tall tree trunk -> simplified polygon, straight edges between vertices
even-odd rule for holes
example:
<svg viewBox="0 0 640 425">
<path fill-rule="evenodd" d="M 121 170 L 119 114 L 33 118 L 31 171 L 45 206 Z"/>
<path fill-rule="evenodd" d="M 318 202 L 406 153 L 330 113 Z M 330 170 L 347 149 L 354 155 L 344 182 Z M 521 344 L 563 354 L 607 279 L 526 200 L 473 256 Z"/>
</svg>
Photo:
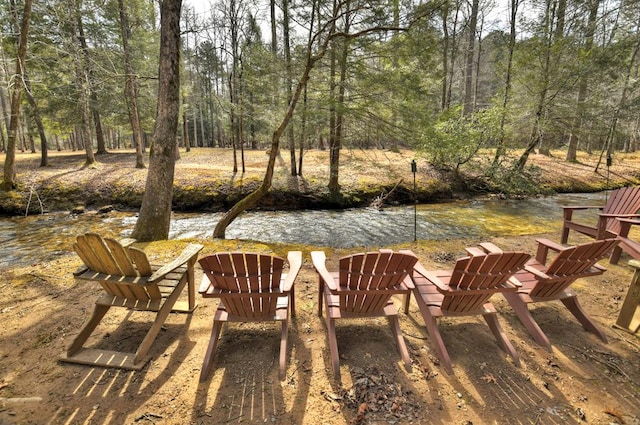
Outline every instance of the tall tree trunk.
<svg viewBox="0 0 640 425">
<path fill-rule="evenodd" d="M 40 115 L 39 108 L 32 93 L 30 81 L 28 75 L 25 70 L 24 78 L 25 88 L 25 93 L 33 112 L 33 116 L 38 132 L 41 144 L 41 159 L 40 166 L 44 167 L 48 165 L 48 151 L 47 140 L 45 131 L 43 123 Z"/>
<path fill-rule="evenodd" d="M 277 54 L 277 30 L 276 7 L 276 0 L 270 0 L 270 14 L 271 36 L 271 51 L 275 58 Z"/>
<path fill-rule="evenodd" d="M 289 28 L 289 5 L 288 0 L 283 0 L 283 42 L 284 46 L 286 77 L 285 75 L 286 82 L 287 102 L 290 103 L 292 96 L 292 84 L 291 52 Z M 296 153 L 295 148 L 294 129 L 290 122 L 287 129 L 287 135 L 290 151 L 290 173 L 293 177 L 297 175 Z"/>
<path fill-rule="evenodd" d="M 179 118 L 180 96 L 180 13 L 182 0 L 162 0 L 161 5 L 161 15 L 158 99 L 156 121 L 150 155 L 148 175 L 140 213 L 133 232 L 132 237 L 142 241 L 147 241 L 167 239 L 169 234 L 172 202 L 177 129 Z"/>
<path fill-rule="evenodd" d="M 511 83 L 513 63 L 513 57 L 516 41 L 516 19 L 520 0 L 510 0 L 510 29 L 508 50 L 507 67 L 505 78 L 505 86 L 503 95 L 502 106 L 500 113 L 500 120 L 499 137 L 494 157 L 491 168 L 495 170 L 499 164 L 501 158 L 505 153 L 505 128 L 508 106 L 510 98 L 512 85 Z"/>
<path fill-rule="evenodd" d="M 442 49 L 442 65 L 443 69 L 442 82 L 441 105 L 441 110 L 445 110 L 448 106 L 447 96 L 448 90 L 449 60 L 449 45 L 450 41 L 448 23 L 449 1 L 445 0 L 441 8 L 442 24 L 443 28 Z"/>
<path fill-rule="evenodd" d="M 143 153 L 143 136 L 138 107 L 137 96 L 138 91 L 137 86 L 137 77 L 133 68 L 129 43 L 131 36 L 131 29 L 129 25 L 129 18 L 123 0 L 118 0 L 120 19 L 120 25 L 123 49 L 124 57 L 125 85 L 125 95 L 127 103 L 134 144 L 136 151 L 136 162 L 135 167 L 140 169 L 145 168 Z"/>
<path fill-rule="evenodd" d="M 79 12 L 77 21 L 78 35 L 78 39 L 80 43 L 81 49 L 84 56 L 85 71 L 87 75 L 87 90 L 89 94 L 89 107 L 95 128 L 96 139 L 97 145 L 96 154 L 103 154 L 107 153 L 105 145 L 104 133 L 102 126 L 100 113 L 98 107 L 98 98 L 93 86 L 92 70 L 88 46 L 85 38 L 81 14 Z"/>
<path fill-rule="evenodd" d="M 577 150 L 582 138 L 582 127 L 585 117 L 586 110 L 585 106 L 588 90 L 589 81 L 586 73 L 583 73 L 580 78 L 578 91 L 577 104 L 577 116 L 575 120 L 575 124 L 570 135 L 568 148 L 566 158 L 567 161 L 577 161 Z M 593 48 L 597 17 L 600 0 L 591 0 L 588 2 L 589 10 L 589 15 L 585 35 L 584 54 L 580 56 L 588 58 L 587 61 L 591 60 L 591 53 Z"/>
<path fill-rule="evenodd" d="M 15 154 L 19 123 L 21 94 L 24 87 L 24 65 L 26 57 L 28 36 L 32 4 L 32 0 L 25 0 L 24 5 L 16 62 L 16 74 L 15 83 L 11 97 L 11 113 L 8 131 L 7 149 L 4 166 L 2 189 L 7 190 L 15 189 L 17 183 L 15 173 Z"/>
<path fill-rule="evenodd" d="M 526 165 L 529 156 L 534 150 L 536 146 L 540 146 L 542 140 L 543 122 L 550 84 L 552 61 L 554 36 L 553 27 L 554 17 L 552 11 L 551 3 L 556 0 L 548 0 L 545 15 L 545 34 L 542 69 L 540 78 L 541 82 L 537 96 L 537 100 L 534 117 L 534 121 L 530 135 L 528 144 L 523 153 L 516 162 L 514 168 L 521 171 Z"/>
<path fill-rule="evenodd" d="M 465 79 L 465 86 L 463 110 L 463 116 L 469 116 L 473 111 L 473 68 L 475 47 L 475 43 L 477 23 L 479 3 L 479 0 L 472 0 L 472 6 L 471 15 L 469 18 L 469 32 L 467 49 L 466 54 Z"/>
<path fill-rule="evenodd" d="M 329 177 L 328 188 L 332 196 L 336 196 L 340 193 L 339 176 L 339 167 L 340 149 L 336 132 L 337 126 L 337 85 L 336 81 L 337 65 L 337 42 L 335 39 L 331 44 L 329 53 L 330 57 L 329 108 Z M 332 25 L 332 33 L 335 32 L 335 21 Z M 336 7 L 336 1 L 334 0 L 334 10 Z"/>
<path fill-rule="evenodd" d="M 327 51 L 327 46 L 332 40 L 335 30 L 331 30 L 329 34 L 319 46 L 315 55 L 312 54 L 312 48 L 311 37 L 306 52 L 306 63 L 286 112 L 282 120 L 272 135 L 270 152 L 266 170 L 261 185 L 254 191 L 238 202 L 228 211 L 224 215 L 215 226 L 213 233 L 213 238 L 224 238 L 226 229 L 241 213 L 255 205 L 270 189 L 274 172 L 276 159 L 278 155 L 279 145 L 281 137 L 292 118 L 301 94 L 308 82 L 310 73 L 317 62 L 323 58 Z M 335 17 L 338 12 L 337 8 L 334 8 L 334 19 L 331 20 L 335 23 Z M 320 29 L 316 35 L 320 34 L 323 31 Z"/>
</svg>

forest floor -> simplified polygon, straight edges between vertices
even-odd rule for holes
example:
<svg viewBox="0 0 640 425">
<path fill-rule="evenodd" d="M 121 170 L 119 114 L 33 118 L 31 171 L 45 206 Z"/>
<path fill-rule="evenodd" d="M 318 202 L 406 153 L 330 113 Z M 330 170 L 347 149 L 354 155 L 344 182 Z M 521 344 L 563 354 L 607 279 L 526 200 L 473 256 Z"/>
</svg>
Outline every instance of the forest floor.
<svg viewBox="0 0 640 425">
<path fill-rule="evenodd" d="M 224 329 L 215 358 L 215 369 L 204 383 L 197 381 L 210 333 L 215 301 L 203 299 L 193 315 L 171 314 L 151 350 L 152 359 L 139 373 L 63 364 L 58 361 L 92 310 L 101 289 L 86 282 L 75 282 L 71 273 L 82 263 L 71 251 L 69 239 L 69 250 L 49 260 L 26 266 L 5 268 L 0 288 L 0 424 L 324 424 L 328 425 L 355 424 L 640 424 L 640 340 L 634 335 L 613 327 L 632 276 L 625 254 L 617 266 L 603 260 L 608 272 L 573 284 L 585 311 L 597 322 L 608 338 L 608 345 L 585 331 L 559 302 L 534 307 L 533 315 L 554 345 L 550 353 L 536 344 L 502 297 L 493 298 L 502 326 L 521 357 L 520 369 L 502 352 L 482 318 L 452 317 L 438 321 L 453 363 L 453 374 L 447 374 L 437 358 L 414 299 L 408 315 L 400 313 L 400 325 L 410 350 L 412 371 L 404 369 L 387 322 L 378 319 L 345 321 L 337 326 L 342 382 L 332 379 L 324 320 L 317 315 L 317 277 L 310 262 L 309 251 L 323 248 L 334 268 L 337 258 L 360 250 L 281 245 L 234 240 L 197 240 L 205 245 L 201 255 L 230 250 L 256 250 L 285 256 L 288 250 L 302 249 L 305 261 L 296 282 L 296 316 L 289 329 L 289 362 L 285 381 L 278 380 L 279 326 L 274 324 L 232 324 Z M 81 169 L 81 157 L 68 169 L 59 164 L 18 174 L 33 181 L 57 178 L 75 179 L 79 187 L 100 189 L 124 181 L 138 181 L 136 169 L 103 161 L 93 170 Z M 111 311 L 87 343 L 95 347 L 134 351 L 154 317 L 150 313 Z M 478 240 L 419 241 L 388 248 L 412 248 L 428 269 L 446 269 Z M 354 162 L 342 183 L 344 188 L 380 177 L 387 160 L 403 167 L 393 179 L 409 181 L 411 153 L 377 152 L 365 153 L 374 165 L 357 169 Z M 587 186 L 596 186 L 604 175 L 594 176 L 592 163 L 569 164 L 550 158 L 548 173 L 558 186 L 566 179 Z M 223 165 L 222 155 L 212 156 L 204 149 L 207 159 L 190 160 L 185 153 L 177 170 L 178 180 L 199 186 L 203 167 L 211 167 L 211 173 Z M 559 222 L 549 233 L 523 237 L 496 237 L 490 241 L 505 249 L 535 253 L 537 236 L 559 241 Z M 188 240 L 155 242 L 141 245 L 159 264 L 177 254 Z M 635 181 L 640 165 L 633 156 L 618 158 L 611 170 L 610 181 Z M 326 181 L 313 176 L 311 158 L 307 158 L 305 178 Z M 571 243 L 587 241 L 572 234 Z M 544 163 L 547 159 L 535 156 L 532 163 Z M 319 177 L 327 162 L 316 166 Z M 190 167 L 199 169 L 197 175 L 188 172 Z M 203 273 L 197 268 L 196 284 Z M 226 176 L 232 175 L 225 163 Z"/>
</svg>

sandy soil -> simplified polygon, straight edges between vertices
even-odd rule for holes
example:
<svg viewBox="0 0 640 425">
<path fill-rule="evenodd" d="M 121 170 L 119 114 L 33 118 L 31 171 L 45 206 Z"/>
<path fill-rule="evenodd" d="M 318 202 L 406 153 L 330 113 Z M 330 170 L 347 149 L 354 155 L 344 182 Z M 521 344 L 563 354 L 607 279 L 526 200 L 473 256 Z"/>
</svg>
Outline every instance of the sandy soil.
<svg viewBox="0 0 640 425">
<path fill-rule="evenodd" d="M 81 263 L 71 251 L 71 241 L 65 241 L 69 252 L 51 261 L 4 270 L 0 290 L 0 424 L 420 424 L 429 423 L 452 424 L 579 424 L 640 424 L 640 341 L 638 337 L 613 327 L 632 275 L 625 256 L 618 265 L 611 265 L 604 275 L 575 283 L 582 305 L 608 335 L 608 345 L 585 331 L 559 302 L 535 307 L 534 316 L 553 343 L 553 352 L 547 352 L 533 341 L 503 298 L 493 298 L 504 329 L 520 355 L 522 364 L 520 369 L 500 350 L 482 318 L 445 318 L 439 323 L 455 369 L 451 376 L 440 366 L 414 300 L 409 315 L 400 314 L 401 325 L 414 364 L 411 373 L 403 368 L 387 323 L 383 320 L 347 321 L 338 325 L 342 382 L 333 382 L 324 322 L 317 314 L 317 278 L 311 266 L 308 247 L 304 247 L 305 262 L 296 282 L 297 315 L 289 331 L 290 350 L 286 381 L 278 380 L 279 327 L 274 324 L 235 324 L 225 328 L 215 359 L 216 369 L 205 383 L 197 382 L 210 332 L 215 300 L 203 300 L 193 315 L 171 314 L 151 351 L 152 360 L 140 373 L 63 364 L 58 361 L 91 312 L 102 289 L 88 282 L 74 282 L 71 272 Z M 68 162 L 52 161 L 52 167 L 41 169 L 24 162 L 19 175 L 36 181 L 53 178 L 72 180 L 91 190 L 127 182 L 140 186 L 145 171 L 104 163 L 94 169 L 81 169 L 81 157 Z M 115 311 L 108 314 L 87 344 L 111 349 L 134 350 L 154 318 L 150 313 Z M 412 153 L 364 152 L 369 168 L 356 161 L 344 175 L 344 187 L 367 184 L 386 176 L 391 182 L 412 177 L 409 171 L 392 175 L 395 163 L 408 167 Z M 553 184 L 603 181 L 606 175 L 593 173 L 593 157 L 572 165 L 537 156 L 531 160 L 547 171 L 547 179 Z M 456 240 L 435 243 L 424 241 L 391 248 L 412 248 L 428 268 L 449 268 L 466 247 L 480 241 Z M 200 176 L 232 177 L 227 164 L 223 175 L 217 167 L 223 164 L 222 155 L 192 161 L 186 154 L 178 165 L 177 178 L 185 185 L 198 183 L 191 177 L 196 167 Z M 221 250 L 255 250 L 286 255 L 287 250 L 301 248 L 236 241 L 197 241 L 206 243 L 202 255 Z M 624 161 L 617 156 L 611 177 L 620 183 L 638 174 L 638 160 L 630 155 Z M 186 241 L 151 243 L 142 247 L 160 262 L 180 251 Z M 309 156 L 306 184 L 324 185 L 326 181 L 326 161 Z M 535 252 L 535 236 L 493 239 L 502 248 Z M 358 249 L 336 251 L 325 249 L 331 261 Z M 559 240 L 560 223 L 542 237 Z M 245 180 L 259 178 L 259 164 L 244 176 Z M 286 168 L 278 168 L 279 184 L 287 185 Z M 344 161 L 355 161 L 354 152 L 345 153 Z M 421 185 L 428 176 L 419 175 Z"/>
<path fill-rule="evenodd" d="M 608 424 L 615 423 L 640 424 L 639 338 L 613 327 L 632 274 L 624 259 L 601 276 L 574 284 L 584 308 L 604 330 L 609 339 L 608 345 L 583 330 L 560 303 L 535 307 L 534 316 L 554 344 L 552 354 L 536 345 L 502 297 L 493 298 L 502 324 L 523 360 L 520 369 L 500 350 L 482 318 L 445 318 L 439 323 L 454 364 L 454 373 L 449 376 L 439 364 L 414 300 L 408 314 L 399 316 L 413 363 L 412 373 L 404 369 L 385 320 L 347 321 L 338 325 L 342 383 L 333 381 L 323 320 L 317 316 L 317 279 L 305 251 L 305 263 L 296 283 L 297 315 L 289 331 L 290 349 L 286 381 L 278 380 L 279 327 L 274 324 L 234 324 L 225 328 L 215 360 L 215 370 L 204 384 L 197 381 L 209 336 L 215 300 L 202 300 L 194 315 L 171 314 L 151 351 L 153 359 L 140 373 L 62 364 L 58 360 L 91 311 L 101 288 L 86 282 L 74 282 L 70 274 L 81 262 L 71 254 L 49 262 L 6 272 L 0 291 L 1 346 L 0 383 L 0 424 L 224 424 L 228 423 L 327 424 L 476 424 L 483 423 L 560 424 L 575 423 Z M 91 339 L 89 345 L 133 351 L 154 317 L 149 313 L 110 312 Z M 460 256 L 471 241 L 451 241 L 438 245 L 422 241 L 404 246 L 413 249 L 429 269 L 451 267 L 451 255 Z M 152 243 L 145 247 L 152 257 L 162 260 L 180 250 L 184 243 Z M 534 251 L 534 237 L 493 240 L 502 248 Z M 247 242 L 208 242 L 203 254 L 224 249 L 243 249 Z M 288 247 L 257 247 L 284 255 Z M 332 262 L 346 251 L 327 251 Z"/>
</svg>

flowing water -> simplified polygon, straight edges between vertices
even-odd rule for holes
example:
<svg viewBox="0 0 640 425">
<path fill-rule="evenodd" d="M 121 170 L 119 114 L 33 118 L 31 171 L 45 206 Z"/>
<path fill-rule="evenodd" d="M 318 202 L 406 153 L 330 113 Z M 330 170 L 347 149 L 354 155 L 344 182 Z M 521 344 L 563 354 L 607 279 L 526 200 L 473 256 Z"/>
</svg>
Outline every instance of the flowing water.
<svg viewBox="0 0 640 425">
<path fill-rule="evenodd" d="M 381 246 L 410 242 L 416 238 L 422 240 L 439 240 L 465 238 L 480 240 L 502 235 L 507 236 L 528 235 L 560 230 L 562 215 L 561 205 L 604 205 L 606 193 L 592 194 L 566 194 L 549 197 L 521 200 L 476 200 L 394 207 L 379 210 L 370 208 L 343 210 L 249 212 L 242 215 L 229 226 L 226 233 L 227 239 L 246 239 L 269 243 L 278 242 L 334 247 Z M 90 214 L 75 216 L 61 213 L 27 217 L 0 219 L 0 267 L 32 264 L 71 252 L 71 246 L 76 235 L 90 231 L 124 237 L 129 235 L 137 219 L 134 213 L 114 213 L 102 216 Z M 177 239 L 191 238 L 200 239 L 210 238 L 221 214 L 175 214 L 171 226 L 170 238 Z M 595 222 L 595 212 L 589 212 L 589 217 L 584 219 Z"/>
</svg>

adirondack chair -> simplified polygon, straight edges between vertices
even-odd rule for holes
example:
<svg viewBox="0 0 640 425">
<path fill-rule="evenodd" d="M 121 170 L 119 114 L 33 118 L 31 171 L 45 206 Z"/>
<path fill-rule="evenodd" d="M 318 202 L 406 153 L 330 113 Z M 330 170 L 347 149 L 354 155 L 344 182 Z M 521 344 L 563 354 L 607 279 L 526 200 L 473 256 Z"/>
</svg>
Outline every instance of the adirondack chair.
<svg viewBox="0 0 640 425">
<path fill-rule="evenodd" d="M 516 274 L 516 278 L 521 282 L 522 286 L 514 293 L 504 293 L 503 295 L 534 339 L 546 349 L 551 350 L 551 343 L 534 319 L 528 308 L 528 304 L 556 300 L 560 300 L 584 327 L 588 331 L 593 333 L 606 343 L 607 339 L 605 335 L 587 315 L 579 304 L 576 293 L 569 286 L 578 279 L 602 274 L 607 270 L 596 262 L 608 255 L 619 242 L 615 239 L 606 239 L 569 247 L 563 246 L 546 239 L 537 239 L 538 247 L 536 258 L 529 261 L 523 271 Z M 549 251 L 554 251 L 558 254 L 547 264 Z"/>
<path fill-rule="evenodd" d="M 453 270 L 437 271 L 428 271 L 418 262 L 414 268 L 413 278 L 415 287 L 413 291 L 426 326 L 428 334 L 439 358 L 448 373 L 453 373 L 451 360 L 437 325 L 437 318 L 449 316 L 463 316 L 482 315 L 503 350 L 512 357 L 516 366 L 520 365 L 519 357 L 497 319 L 497 313 L 489 298 L 496 293 L 516 293 L 519 284 L 513 277 L 515 273 L 523 269 L 530 255 L 522 252 L 504 252 L 491 243 L 480 243 L 480 248 L 472 247 L 465 249 L 469 256 L 457 260 Z"/>
<path fill-rule="evenodd" d="M 629 227 L 623 227 L 616 218 L 627 218 L 640 217 L 637 213 L 640 208 L 640 186 L 634 186 L 630 187 L 626 187 L 611 191 L 604 207 L 588 206 L 563 206 L 563 225 L 561 237 L 561 244 L 567 244 L 570 229 L 599 240 L 610 238 L 614 238 L 618 236 L 628 237 Z M 603 210 L 599 215 L 598 220 L 595 226 L 579 223 L 573 220 L 573 211 L 592 209 L 597 208 Z M 611 254 L 611 263 L 616 264 L 625 245 L 621 245 L 614 248 Z"/>
<path fill-rule="evenodd" d="M 93 233 L 78 236 L 73 248 L 85 265 L 73 273 L 76 279 L 100 283 L 105 292 L 96 302 L 92 316 L 74 340 L 62 361 L 96 366 L 136 370 L 140 370 L 149 360 L 148 353 L 169 313 L 173 311 L 191 313 L 196 308 L 194 278 L 194 265 L 202 245 L 189 244 L 179 256 L 164 266 L 151 266 L 145 252 L 128 245 L 134 242 L 131 238 L 122 243 Z M 135 353 L 131 353 L 82 347 L 111 307 L 124 307 L 132 310 L 156 312 L 155 320 Z M 187 284 L 188 301 L 177 301 Z"/>
<path fill-rule="evenodd" d="M 338 272 L 329 272 L 326 266 L 326 257 L 323 251 L 315 251 L 311 253 L 312 262 L 319 276 L 319 284 L 318 315 L 322 316 L 323 304 L 326 304 L 326 323 L 332 367 L 336 381 L 340 381 L 339 357 L 335 324 L 336 319 L 351 318 L 384 317 L 388 319 L 395 337 L 397 346 L 407 370 L 411 371 L 411 361 L 398 321 L 398 312 L 391 298 L 395 294 L 402 294 L 409 296 L 413 286 L 409 275 L 417 259 L 414 254 L 394 252 L 390 250 L 381 250 L 377 252 L 361 253 L 343 257 L 339 261 Z"/>
<path fill-rule="evenodd" d="M 213 364 L 213 360 L 222 327 L 227 322 L 281 321 L 281 334 L 279 364 L 279 378 L 284 381 L 286 373 L 286 365 L 289 305 L 291 309 L 291 314 L 295 315 L 294 283 L 302 264 L 302 253 L 298 251 L 290 251 L 287 257 L 289 265 L 288 273 L 283 273 L 285 260 L 278 256 L 253 253 L 231 252 L 223 252 L 207 256 L 199 260 L 204 272 L 203 279 L 198 292 L 205 298 L 220 298 L 213 320 L 213 328 L 200 375 L 200 382 L 205 381 Z"/>
</svg>

